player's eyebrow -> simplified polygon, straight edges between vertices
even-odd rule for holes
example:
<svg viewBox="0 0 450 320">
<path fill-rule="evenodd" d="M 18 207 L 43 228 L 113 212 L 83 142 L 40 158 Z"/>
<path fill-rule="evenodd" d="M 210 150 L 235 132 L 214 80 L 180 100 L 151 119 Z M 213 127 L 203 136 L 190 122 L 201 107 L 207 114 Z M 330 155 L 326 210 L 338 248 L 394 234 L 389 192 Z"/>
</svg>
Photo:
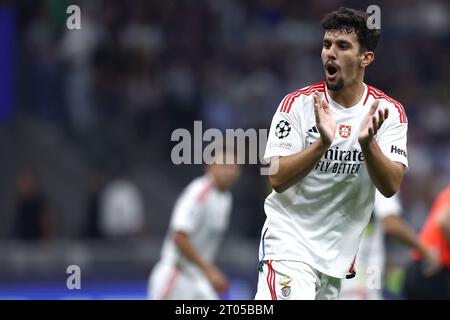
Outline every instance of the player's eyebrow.
<svg viewBox="0 0 450 320">
<path fill-rule="evenodd" d="M 352 42 L 345 40 L 338 40 L 337 43 L 340 46 L 350 47 L 352 46 Z"/>
<path fill-rule="evenodd" d="M 328 45 L 334 42 L 339 46 L 347 47 L 351 47 L 353 46 L 352 42 L 347 40 L 341 39 L 333 40 L 329 38 L 324 38 L 323 40 L 323 44 L 326 45 Z"/>
</svg>

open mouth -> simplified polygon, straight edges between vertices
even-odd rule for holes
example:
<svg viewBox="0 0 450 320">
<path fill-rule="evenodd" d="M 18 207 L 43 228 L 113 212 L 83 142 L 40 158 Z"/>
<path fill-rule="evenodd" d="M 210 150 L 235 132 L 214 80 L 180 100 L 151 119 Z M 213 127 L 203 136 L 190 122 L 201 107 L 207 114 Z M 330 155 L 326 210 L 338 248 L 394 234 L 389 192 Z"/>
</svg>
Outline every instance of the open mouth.
<svg viewBox="0 0 450 320">
<path fill-rule="evenodd" d="M 338 71 L 337 67 L 336 67 L 333 65 L 328 64 L 326 68 L 327 72 L 330 76 L 334 76 L 337 72 Z"/>
</svg>

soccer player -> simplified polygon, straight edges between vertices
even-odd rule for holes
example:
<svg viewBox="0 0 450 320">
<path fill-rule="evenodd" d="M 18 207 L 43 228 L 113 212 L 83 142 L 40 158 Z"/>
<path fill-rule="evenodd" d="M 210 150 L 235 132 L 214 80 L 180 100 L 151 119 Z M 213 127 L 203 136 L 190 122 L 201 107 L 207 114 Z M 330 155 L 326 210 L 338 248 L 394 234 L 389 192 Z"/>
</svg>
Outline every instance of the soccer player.
<svg viewBox="0 0 450 320">
<path fill-rule="evenodd" d="M 255 299 L 337 299 L 340 291 L 342 278 L 354 276 L 354 264 L 360 239 L 372 213 L 376 187 L 385 197 L 390 197 L 396 193 L 402 181 L 405 169 L 408 165 L 406 145 L 407 135 L 407 119 L 402 105 L 379 90 L 364 83 L 365 69 L 373 62 L 380 33 L 378 29 L 367 29 L 367 13 L 351 9 L 341 8 L 326 15 L 322 21 L 324 33 L 321 57 L 325 74 L 325 81 L 304 88 L 287 95 L 281 102 L 273 118 L 264 158 L 270 160 L 272 173 L 268 178 L 274 190 L 265 201 L 266 220 L 261 235 L 258 287 Z"/>
<path fill-rule="evenodd" d="M 407 268 L 404 294 L 407 299 L 450 299 L 450 185 L 448 185 L 438 196 L 434 202 L 419 236 L 420 240 L 431 250 L 437 254 L 442 267 L 440 271 L 431 275 L 427 275 L 424 271 L 425 266 L 424 261 L 424 257 L 419 251 L 413 251 L 413 261 Z"/>
<path fill-rule="evenodd" d="M 427 263 L 427 268 L 426 273 L 431 274 L 437 272 L 440 266 L 439 262 L 435 256 L 417 237 L 401 216 L 403 210 L 398 193 L 390 198 L 385 197 L 377 191 L 375 198 L 375 205 L 373 213 L 369 223 L 366 228 L 359 248 L 355 265 L 356 274 L 355 278 L 343 281 L 340 299 L 365 300 L 379 300 L 383 298 L 382 291 L 384 275 L 385 253 L 384 238 L 384 234 L 388 234 L 399 241 L 421 253 L 424 256 Z"/>
<path fill-rule="evenodd" d="M 164 242 L 160 260 L 153 269 L 149 281 L 149 298 L 156 300 L 215 300 L 228 289 L 228 283 L 226 277 L 214 263 L 214 258 L 223 235 L 227 228 L 232 204 L 232 197 L 229 190 L 238 178 L 240 174 L 240 168 L 235 164 L 221 164 L 215 163 L 207 166 L 205 175 L 194 180 L 186 187 L 176 202 L 171 219 L 169 230 Z"/>
</svg>

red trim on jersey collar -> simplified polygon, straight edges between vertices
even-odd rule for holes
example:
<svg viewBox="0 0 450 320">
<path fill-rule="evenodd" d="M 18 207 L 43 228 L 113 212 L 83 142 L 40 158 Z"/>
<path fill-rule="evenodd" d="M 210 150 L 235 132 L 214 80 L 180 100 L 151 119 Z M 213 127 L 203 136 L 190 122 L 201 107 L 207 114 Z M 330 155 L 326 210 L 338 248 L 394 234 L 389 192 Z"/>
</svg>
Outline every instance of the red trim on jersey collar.
<svg viewBox="0 0 450 320">
<path fill-rule="evenodd" d="M 369 86 L 363 83 L 364 87 L 365 85 L 366 96 L 364 100 L 363 105 L 364 106 L 368 97 L 369 91 Z M 325 81 L 323 82 L 324 86 L 325 97 L 328 103 L 329 103 L 328 98 L 328 90 L 326 88 L 326 83 Z M 362 98 L 361 98 L 355 106 L 359 105 Z M 338 104 L 337 102 L 334 103 Z"/>
<path fill-rule="evenodd" d="M 323 90 L 325 98 L 327 102 L 328 104 L 329 102 L 328 97 L 328 93 L 326 87 L 326 82 L 324 81 L 322 82 L 323 86 Z"/>
<path fill-rule="evenodd" d="M 197 203 L 201 203 L 205 200 L 207 195 L 212 189 L 213 185 L 213 181 L 210 179 L 203 187 L 199 193 L 197 197 Z"/>
<path fill-rule="evenodd" d="M 325 82 L 320 82 L 304 88 L 293 92 L 287 95 L 286 95 L 281 104 L 280 111 L 281 112 L 289 113 L 293 104 L 295 100 L 296 99 L 302 95 L 306 95 L 308 96 L 317 90 L 319 92 L 325 93 L 325 97 L 328 103 L 328 100 L 325 91 Z"/>
<path fill-rule="evenodd" d="M 364 105 L 365 104 L 369 96 L 370 95 L 374 97 L 376 99 L 383 99 L 393 104 L 396 108 L 399 113 L 400 117 L 400 123 L 407 123 L 407 119 L 405 110 L 402 104 L 394 99 L 385 94 L 384 92 L 376 88 L 371 86 L 367 86 L 368 88 L 366 97 L 364 101 Z"/>
</svg>

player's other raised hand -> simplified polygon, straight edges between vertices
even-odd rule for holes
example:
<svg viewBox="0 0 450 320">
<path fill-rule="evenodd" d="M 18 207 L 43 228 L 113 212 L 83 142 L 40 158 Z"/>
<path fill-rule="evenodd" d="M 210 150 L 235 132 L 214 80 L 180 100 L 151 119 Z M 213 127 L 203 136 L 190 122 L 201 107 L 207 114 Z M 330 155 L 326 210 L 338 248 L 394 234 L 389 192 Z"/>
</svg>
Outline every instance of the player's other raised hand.
<svg viewBox="0 0 450 320">
<path fill-rule="evenodd" d="M 377 133 L 379 129 L 383 123 L 388 117 L 389 113 L 388 109 L 382 110 L 378 108 L 379 104 L 379 100 L 375 100 L 372 104 L 370 110 L 364 118 L 362 122 L 361 127 L 359 138 L 359 144 L 364 145 L 371 141 L 371 140 Z"/>
<path fill-rule="evenodd" d="M 320 133 L 322 141 L 326 145 L 331 145 L 332 141 L 333 141 L 336 129 L 336 122 L 331 113 L 327 101 L 324 99 L 321 100 L 318 92 L 316 90 L 313 94 L 314 100 L 314 107 L 316 122 L 317 127 Z"/>
</svg>

